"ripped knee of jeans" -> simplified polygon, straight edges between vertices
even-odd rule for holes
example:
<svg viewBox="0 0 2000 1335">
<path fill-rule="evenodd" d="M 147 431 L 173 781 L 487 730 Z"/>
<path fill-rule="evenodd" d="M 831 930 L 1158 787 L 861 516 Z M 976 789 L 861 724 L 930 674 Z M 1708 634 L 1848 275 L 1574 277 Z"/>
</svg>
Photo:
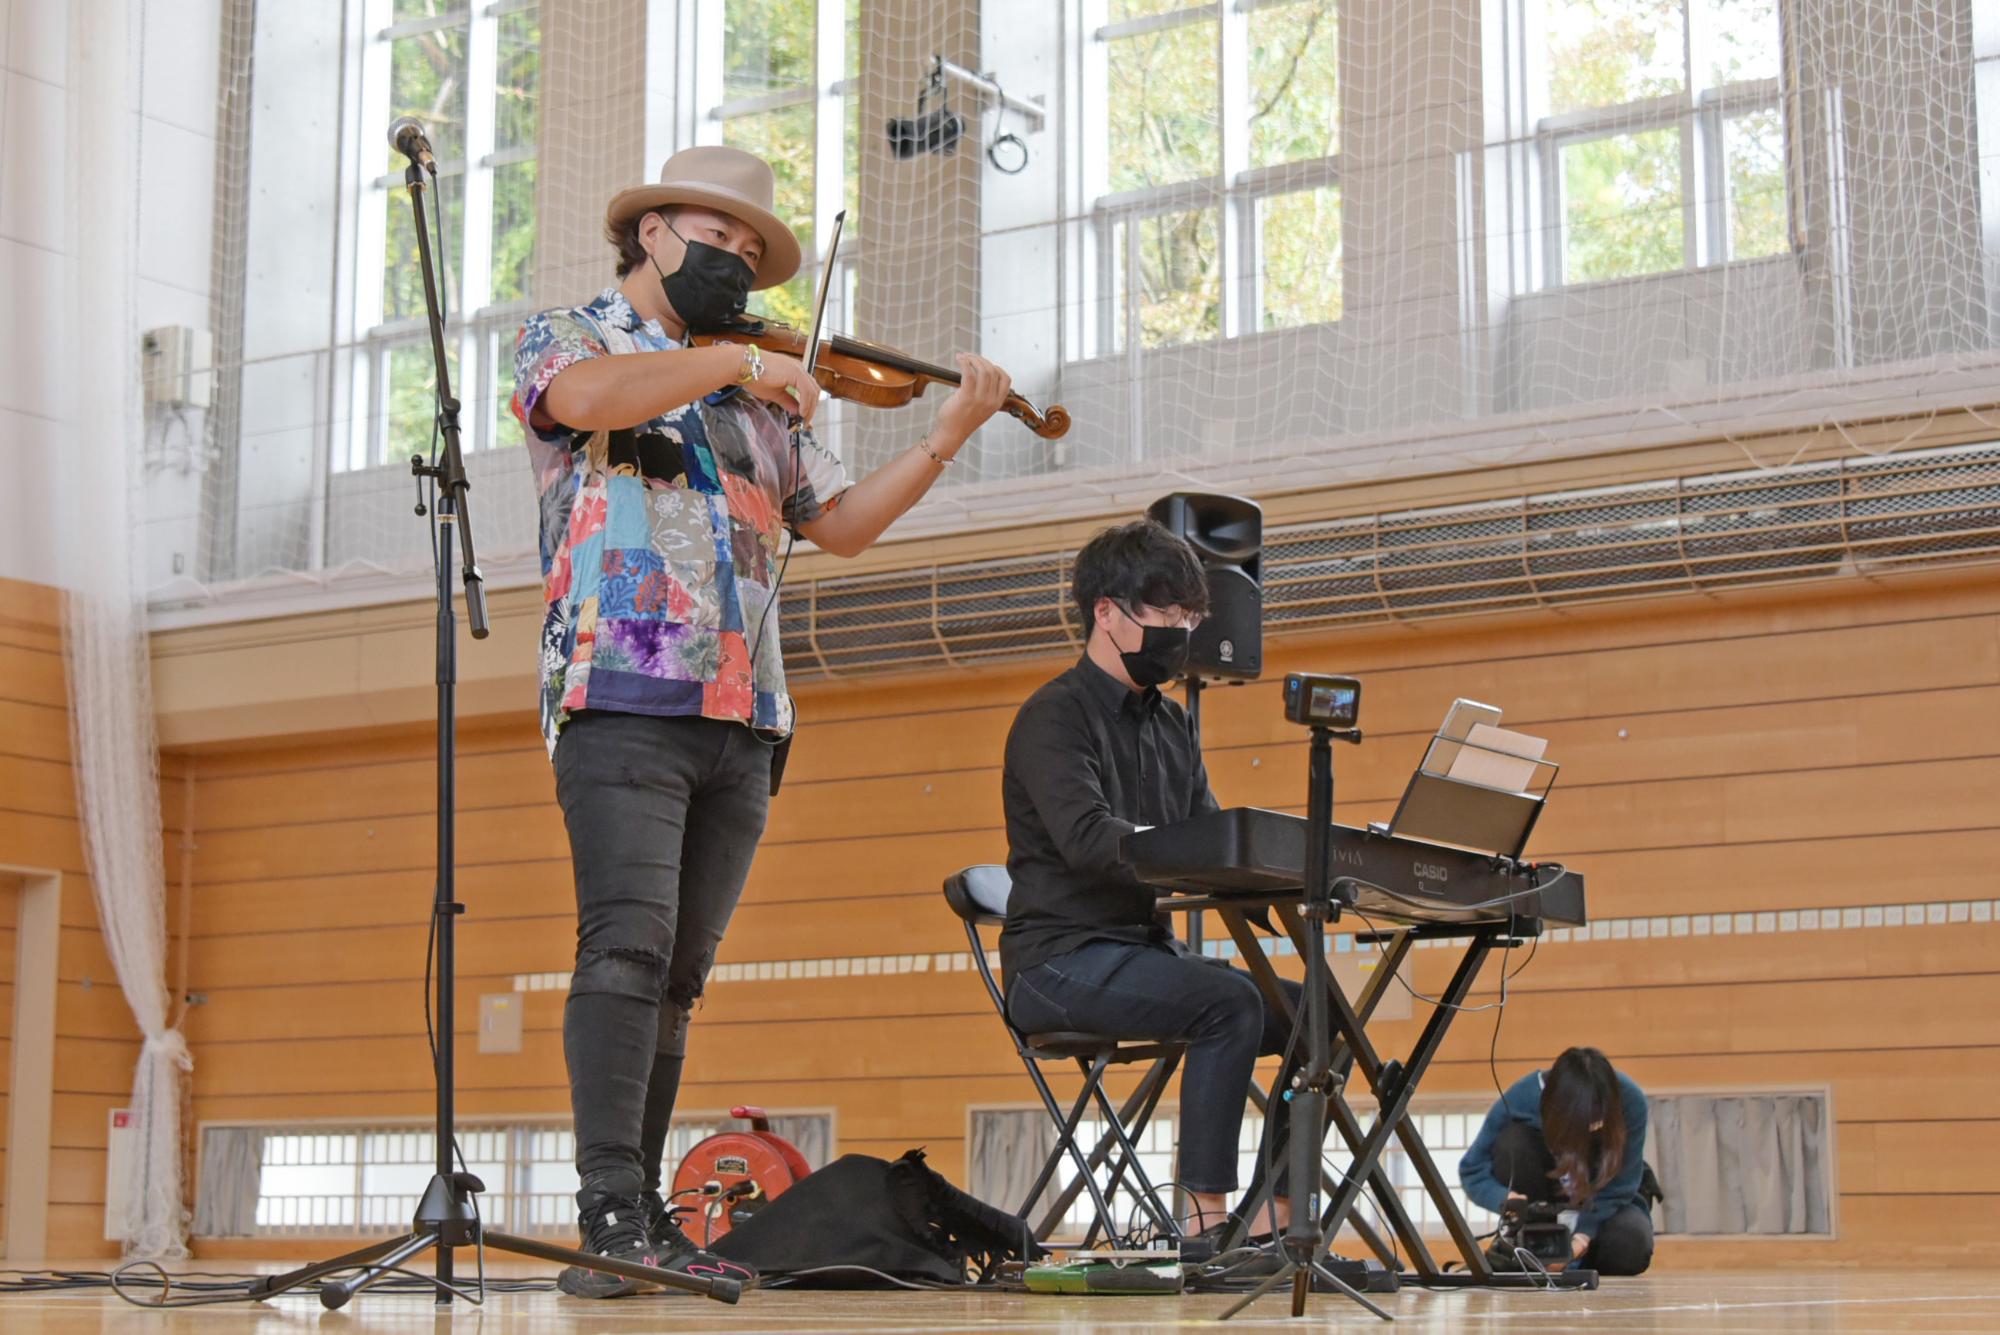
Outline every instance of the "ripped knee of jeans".
<svg viewBox="0 0 2000 1335">
<path fill-rule="evenodd" d="M 685 1058 L 687 1050 L 687 1037 L 691 1016 L 691 1008 L 670 998 L 662 1004 L 659 1015 L 659 1027 L 656 1051 L 658 1055 L 673 1058 Z"/>
<path fill-rule="evenodd" d="M 656 1050 L 660 1055 L 683 1058 L 686 1054 L 686 1038 L 693 1008 L 703 993 L 709 960 L 704 958 L 690 975 L 669 980 L 661 1003 L 659 1037 Z"/>
<path fill-rule="evenodd" d="M 641 948 L 611 947 L 580 951 L 572 975 L 570 995 L 612 995 L 645 1001 L 658 1000 L 668 966 L 667 958 L 658 952 Z"/>
</svg>

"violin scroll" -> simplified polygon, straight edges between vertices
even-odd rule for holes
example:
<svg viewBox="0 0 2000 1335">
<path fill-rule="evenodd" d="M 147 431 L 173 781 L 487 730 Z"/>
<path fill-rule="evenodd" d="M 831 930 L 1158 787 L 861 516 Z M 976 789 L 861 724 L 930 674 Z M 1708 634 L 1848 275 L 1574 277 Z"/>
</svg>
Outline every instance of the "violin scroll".
<svg viewBox="0 0 2000 1335">
<path fill-rule="evenodd" d="M 1071 424 L 1071 416 L 1062 405 L 1052 404 L 1047 409 L 1038 411 L 1033 404 L 1019 394 L 1010 394 L 1004 409 L 1023 423 L 1038 437 L 1045 440 L 1058 440 L 1067 433 Z"/>
</svg>

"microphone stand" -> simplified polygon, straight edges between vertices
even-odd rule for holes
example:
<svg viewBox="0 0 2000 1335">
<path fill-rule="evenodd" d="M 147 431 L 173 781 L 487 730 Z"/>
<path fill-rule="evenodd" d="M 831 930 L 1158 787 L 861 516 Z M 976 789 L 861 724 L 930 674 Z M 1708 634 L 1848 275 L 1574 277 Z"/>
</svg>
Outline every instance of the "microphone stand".
<svg viewBox="0 0 2000 1335">
<path fill-rule="evenodd" d="M 1354 903 L 1354 886 L 1347 877 L 1334 884 L 1329 878 L 1334 783 L 1330 744 L 1334 737 L 1356 745 L 1363 739 L 1359 729 L 1339 731 L 1315 724 L 1310 730 L 1309 787 L 1303 879 L 1307 942 L 1301 1016 L 1304 1027 L 1305 1055 L 1293 1088 L 1283 1096 L 1292 1104 L 1288 1141 L 1288 1189 L 1293 1193 L 1291 1219 L 1283 1240 L 1285 1264 L 1220 1316 L 1223 1321 L 1233 1317 L 1288 1279 L 1292 1287 L 1291 1316 L 1304 1317 L 1307 1296 L 1316 1277 L 1386 1322 L 1396 1319 L 1327 1268 L 1321 1260 L 1325 1247 L 1320 1221 L 1321 1172 L 1319 1155 L 1327 1123 L 1326 1109 L 1333 1085 L 1328 1007 L 1330 980 L 1325 950 L 1325 924 L 1338 919 L 1342 907 Z"/>
<path fill-rule="evenodd" d="M 454 1170 L 455 922 L 465 909 L 455 898 L 454 855 L 456 630 L 449 549 L 456 531 L 471 635 L 480 640 L 489 634 L 486 602 L 466 502 L 469 483 L 464 470 L 457 402 L 450 385 L 438 285 L 425 217 L 423 155 L 398 141 L 411 160 L 404 176 L 413 212 L 437 381 L 438 426 L 444 443 L 435 465 L 413 456 L 412 474 L 435 483 L 438 537 L 436 552 L 437 862 L 432 928 L 436 942 L 434 1059 L 437 1169 L 421 1197 L 408 1232 L 346 1254 L 251 1283 L 248 1295 L 265 1299 L 345 1270 L 354 1274 L 319 1286 L 320 1301 L 329 1311 L 342 1307 L 357 1293 L 428 1250 L 436 1248 L 435 1303 L 441 1309 L 470 1293 L 454 1284 L 454 1251 L 467 1245 L 478 1249 L 480 1283 L 483 1289 L 485 1248 L 639 1279 L 734 1304 L 741 1296 L 741 1283 L 726 1277 L 704 1278 L 600 1256 L 484 1227 L 475 1197 L 486 1188 L 475 1174 Z"/>
</svg>

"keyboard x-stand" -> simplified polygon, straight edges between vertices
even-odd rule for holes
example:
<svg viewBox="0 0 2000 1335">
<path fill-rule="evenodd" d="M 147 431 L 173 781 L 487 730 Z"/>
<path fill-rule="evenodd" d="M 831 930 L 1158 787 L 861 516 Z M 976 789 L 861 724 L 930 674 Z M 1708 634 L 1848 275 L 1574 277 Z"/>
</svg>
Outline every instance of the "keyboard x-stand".
<svg viewBox="0 0 2000 1335">
<path fill-rule="evenodd" d="M 1177 911 L 1215 910 L 1270 1005 L 1289 1020 L 1293 1012 L 1250 921 L 1272 911 L 1304 960 L 1323 954 L 1325 923 L 1343 913 L 1392 922 L 1396 930 L 1357 936 L 1357 944 L 1381 946 L 1383 954 L 1358 1000 L 1351 1002 L 1329 971 L 1321 971 L 1328 1030 L 1318 1041 L 1306 1033 L 1306 1078 L 1325 1071 L 1324 1121 L 1313 1129 L 1298 1089 L 1292 1090 L 1294 1136 L 1308 1136 L 1313 1179 L 1326 1130 L 1338 1129 L 1353 1158 L 1348 1172 L 1332 1185 L 1318 1222 L 1322 1239 L 1351 1226 L 1388 1266 L 1398 1265 L 1397 1254 L 1354 1211 L 1364 1191 L 1371 1193 L 1410 1267 L 1404 1281 L 1429 1287 L 1595 1287 L 1596 1273 L 1572 1269 L 1552 1275 L 1494 1272 L 1413 1122 L 1410 1103 L 1489 954 L 1542 931 L 1544 922 L 1578 926 L 1585 922 L 1583 879 L 1575 873 L 1400 837 L 1376 826 L 1364 831 L 1327 823 L 1328 894 L 1318 917 L 1306 893 L 1309 821 L 1284 813 L 1247 808 L 1220 811 L 1128 836 L 1123 851 L 1142 879 L 1173 893 L 1161 902 Z M 1406 1058 L 1384 1061 L 1366 1032 L 1367 1023 L 1419 939 L 1463 939 L 1464 953 Z M 1462 1259 L 1464 1270 L 1447 1271 L 1436 1262 L 1380 1164 L 1392 1136 L 1400 1143 Z M 1365 1129 L 1344 1096 L 1348 1070 L 1358 1070 L 1379 1111 L 1373 1126 Z M 1224 1247 L 1237 1245 L 1271 1189 L 1260 1166 L 1248 1206 L 1235 1217 Z M 1284 1097 L 1293 1072 L 1281 1071 L 1272 1096 Z"/>
</svg>

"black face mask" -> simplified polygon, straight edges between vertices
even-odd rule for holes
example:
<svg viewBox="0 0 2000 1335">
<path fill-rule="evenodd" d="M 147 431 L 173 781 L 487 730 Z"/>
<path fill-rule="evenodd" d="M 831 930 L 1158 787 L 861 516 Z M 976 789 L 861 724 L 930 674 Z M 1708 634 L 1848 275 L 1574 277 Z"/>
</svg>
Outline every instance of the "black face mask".
<svg viewBox="0 0 2000 1335">
<path fill-rule="evenodd" d="M 1187 662 L 1191 633 L 1185 626 L 1145 626 L 1120 606 L 1119 611 L 1142 629 L 1141 647 L 1135 651 L 1121 651 L 1121 663 L 1133 683 L 1142 689 L 1160 686 L 1181 674 Z"/>
<path fill-rule="evenodd" d="M 728 330 L 744 313 L 755 273 L 743 258 L 707 243 L 686 240 L 668 223 L 668 229 L 683 242 L 686 251 L 675 273 L 661 275 L 662 290 L 674 311 L 692 333 L 713 333 Z M 656 272 L 660 272 L 657 260 L 653 261 Z"/>
</svg>

